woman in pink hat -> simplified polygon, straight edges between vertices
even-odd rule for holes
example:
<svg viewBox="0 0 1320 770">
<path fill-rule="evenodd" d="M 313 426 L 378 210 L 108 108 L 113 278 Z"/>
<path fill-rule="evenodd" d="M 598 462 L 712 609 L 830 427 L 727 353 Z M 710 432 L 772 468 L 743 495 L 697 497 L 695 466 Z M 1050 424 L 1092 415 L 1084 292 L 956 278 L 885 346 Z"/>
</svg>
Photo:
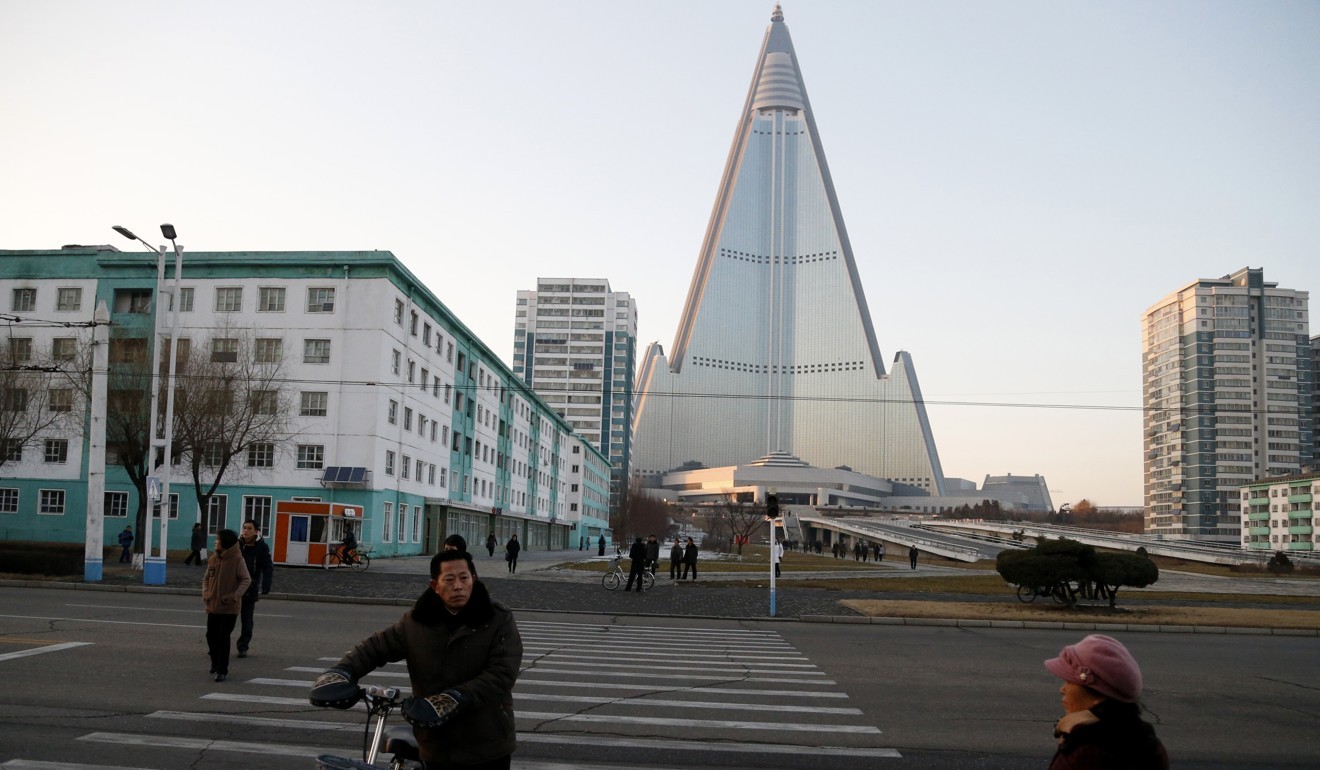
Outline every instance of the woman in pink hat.
<svg viewBox="0 0 1320 770">
<path fill-rule="evenodd" d="M 1065 646 L 1057 657 L 1045 661 L 1046 670 L 1065 681 L 1060 690 L 1065 714 L 1054 727 L 1058 748 L 1048 768 L 1056 770 L 1169 770 L 1168 757 L 1152 726 L 1141 719 L 1138 701 L 1143 685 L 1141 671 L 1129 651 L 1116 639 L 1102 635 L 1089 635 L 1075 645 Z"/>
</svg>

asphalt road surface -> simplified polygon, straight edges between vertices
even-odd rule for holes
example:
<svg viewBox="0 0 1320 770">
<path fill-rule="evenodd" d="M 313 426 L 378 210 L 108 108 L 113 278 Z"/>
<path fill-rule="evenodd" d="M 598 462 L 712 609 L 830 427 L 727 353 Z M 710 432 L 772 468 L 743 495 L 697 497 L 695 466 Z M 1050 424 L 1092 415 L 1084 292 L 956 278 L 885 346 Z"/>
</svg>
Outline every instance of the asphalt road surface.
<svg viewBox="0 0 1320 770">
<path fill-rule="evenodd" d="M 527 649 L 515 699 L 520 737 L 514 767 L 529 770 L 599 767 L 662 768 L 895 768 L 1044 768 L 1053 749 L 1052 723 L 1060 714 L 1057 683 L 1040 664 L 1082 631 L 830 625 L 813 623 L 521 612 L 517 615 Z M 203 612 L 196 596 L 0 587 L 0 768 L 257 770 L 313 767 L 316 753 L 352 754 L 360 745 L 365 714 L 315 709 L 305 702 L 310 680 L 352 644 L 398 618 L 401 607 L 265 599 L 259 605 L 251 658 L 232 661 L 230 681 L 217 685 L 207 673 Z M 1314 768 L 1320 753 L 1320 642 L 1314 637 L 1132 633 L 1123 637 L 1145 669 L 1149 714 L 1178 768 Z M 366 681 L 407 686 L 405 671 L 390 665 Z"/>
</svg>

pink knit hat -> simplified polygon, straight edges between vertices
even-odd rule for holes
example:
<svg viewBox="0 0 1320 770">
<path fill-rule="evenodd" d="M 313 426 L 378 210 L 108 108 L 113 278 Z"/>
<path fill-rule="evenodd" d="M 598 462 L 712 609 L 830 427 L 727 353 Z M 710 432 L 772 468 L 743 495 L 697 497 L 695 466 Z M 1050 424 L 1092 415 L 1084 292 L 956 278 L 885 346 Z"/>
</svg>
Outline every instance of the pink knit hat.
<svg viewBox="0 0 1320 770">
<path fill-rule="evenodd" d="M 1127 649 L 1117 640 L 1108 636 L 1095 634 L 1088 636 L 1076 644 L 1065 646 L 1057 657 L 1045 661 L 1044 665 L 1049 672 L 1064 680 L 1085 686 L 1103 695 L 1118 701 L 1129 703 L 1137 702 L 1144 684 L 1138 664 Z"/>
</svg>

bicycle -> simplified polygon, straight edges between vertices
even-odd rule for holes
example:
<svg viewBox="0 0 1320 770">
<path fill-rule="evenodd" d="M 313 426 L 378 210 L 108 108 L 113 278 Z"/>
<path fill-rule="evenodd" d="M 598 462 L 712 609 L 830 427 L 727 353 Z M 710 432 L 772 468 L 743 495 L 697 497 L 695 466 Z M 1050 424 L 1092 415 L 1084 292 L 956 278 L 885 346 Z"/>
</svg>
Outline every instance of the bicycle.
<svg viewBox="0 0 1320 770">
<path fill-rule="evenodd" d="M 627 584 L 628 575 L 623 570 L 620 564 L 621 558 L 617 557 L 610 560 L 610 569 L 602 576 L 602 585 L 608 590 L 616 590 L 621 583 Z M 644 569 L 641 576 L 641 584 L 639 590 L 649 590 L 654 587 L 655 579 L 648 569 Z"/>
<path fill-rule="evenodd" d="M 330 548 L 323 559 L 323 566 L 326 570 L 336 566 L 348 566 L 357 571 L 365 571 L 369 566 L 371 561 L 364 548 L 355 549 L 350 553 L 346 561 L 337 548 Z"/>
<path fill-rule="evenodd" d="M 420 752 L 411 728 L 402 726 L 385 729 L 389 714 L 402 705 L 404 698 L 399 688 L 370 685 L 359 689 L 359 699 L 367 704 L 367 728 L 371 728 L 373 717 L 375 722 L 368 743 L 364 743 L 362 761 L 331 755 L 321 755 L 317 757 L 317 770 L 378 770 L 375 762 L 380 751 L 389 754 L 391 758 L 387 766 L 391 770 L 407 770 L 421 767 Z M 364 741 L 368 740 L 364 730 Z"/>
</svg>

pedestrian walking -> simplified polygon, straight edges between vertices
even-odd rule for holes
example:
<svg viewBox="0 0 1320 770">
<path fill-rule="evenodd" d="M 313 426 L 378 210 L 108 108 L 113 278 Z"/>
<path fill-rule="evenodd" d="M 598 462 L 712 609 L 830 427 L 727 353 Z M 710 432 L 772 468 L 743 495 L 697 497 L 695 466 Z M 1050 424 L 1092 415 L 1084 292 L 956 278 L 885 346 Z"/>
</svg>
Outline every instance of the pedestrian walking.
<svg viewBox="0 0 1320 770">
<path fill-rule="evenodd" d="M 670 579 L 673 580 L 678 578 L 680 567 L 683 561 L 683 549 L 680 540 L 676 535 L 670 553 Z"/>
<path fill-rule="evenodd" d="M 190 545 L 190 553 L 186 558 L 184 564 L 202 566 L 204 560 L 202 556 L 201 551 L 206 547 L 206 533 L 202 524 L 198 522 L 194 524 L 191 534 Z"/>
<path fill-rule="evenodd" d="M 214 551 L 209 557 L 202 584 L 202 598 L 207 616 L 206 637 L 211 663 L 211 671 L 217 683 L 227 680 L 230 652 L 230 639 L 241 609 L 242 597 L 252 582 L 244 560 L 237 546 L 239 536 L 233 530 L 223 529 L 217 534 Z"/>
<path fill-rule="evenodd" d="M 598 544 L 598 556 L 604 556 L 606 547 L 606 540 L 603 535 L 599 535 Z"/>
<path fill-rule="evenodd" d="M 490 557 L 493 557 L 494 551 L 498 544 L 495 534 L 491 532 L 486 540 L 486 546 Z"/>
<path fill-rule="evenodd" d="M 506 544 L 506 561 L 508 564 L 508 570 L 509 574 L 515 574 L 517 565 L 518 557 L 521 547 L 515 532 L 510 537 Z"/>
<path fill-rule="evenodd" d="M 872 556 L 874 561 L 879 562 L 881 558 L 882 546 L 879 542 L 874 542 L 871 547 L 872 551 Z"/>
<path fill-rule="evenodd" d="M 625 591 L 631 591 L 635 580 L 637 584 L 637 590 L 640 594 L 643 589 L 642 573 L 646 570 L 648 559 L 647 555 L 648 549 L 641 536 L 637 536 L 631 547 L 628 555 L 631 560 L 630 572 Z"/>
<path fill-rule="evenodd" d="M 131 526 L 127 526 L 118 534 L 118 542 L 122 549 L 121 554 L 119 559 L 119 563 L 132 563 L 132 553 L 131 549 L 135 538 Z"/>
<path fill-rule="evenodd" d="M 579 551 L 584 550 L 585 546 L 585 537 L 580 535 L 579 544 Z"/>
<path fill-rule="evenodd" d="M 1095 634 L 1086 637 L 1076 644 L 1065 646 L 1058 656 L 1044 662 L 1045 668 L 1063 681 L 1060 692 L 1065 715 L 1056 722 L 1054 732 L 1058 745 L 1049 770 L 1103 770 L 1109 768 L 1127 768 L 1133 770 L 1167 770 L 1169 766 L 1166 750 L 1150 724 L 1141 719 L 1139 700 L 1143 685 L 1140 668 L 1131 654 L 1118 640 L 1108 636 Z"/>
<path fill-rule="evenodd" d="M 915 544 L 910 547 L 908 554 L 911 569 L 916 571 L 919 553 L 919 552 Z"/>
<path fill-rule="evenodd" d="M 660 556 L 660 545 L 655 535 L 650 535 L 647 540 L 646 544 L 647 558 L 647 569 L 654 578 Z"/>
<path fill-rule="evenodd" d="M 258 594 L 269 594 L 273 577 L 273 564 L 269 546 L 262 536 L 254 519 L 248 519 L 242 526 L 239 541 L 239 548 L 252 583 L 243 594 L 240 615 L 240 633 L 236 645 L 239 658 L 246 658 L 253 633 L 255 604 L 258 600 Z"/>
<path fill-rule="evenodd" d="M 684 551 L 682 579 L 688 579 L 689 569 L 691 572 L 691 578 L 694 582 L 697 578 L 697 571 L 698 549 L 694 542 L 693 538 L 688 537 Z"/>
<path fill-rule="evenodd" d="M 785 550 L 783 541 L 777 541 L 772 547 L 771 551 L 772 555 L 773 570 L 776 578 L 780 577 L 781 571 L 781 563 Z"/>
<path fill-rule="evenodd" d="M 876 562 L 880 562 L 884 559 L 885 551 L 884 542 L 880 542 L 876 544 L 875 558 Z"/>
</svg>

